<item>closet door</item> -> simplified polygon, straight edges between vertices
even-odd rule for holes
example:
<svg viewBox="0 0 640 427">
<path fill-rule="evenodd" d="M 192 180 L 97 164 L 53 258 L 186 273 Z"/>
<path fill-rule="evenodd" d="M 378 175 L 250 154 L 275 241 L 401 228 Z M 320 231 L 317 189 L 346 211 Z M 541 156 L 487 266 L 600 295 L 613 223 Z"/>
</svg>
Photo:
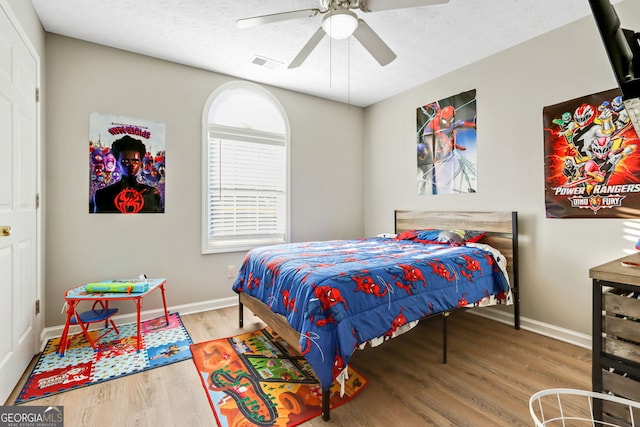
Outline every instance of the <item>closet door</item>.
<svg viewBox="0 0 640 427">
<path fill-rule="evenodd" d="M 38 161 L 37 142 L 37 108 L 36 95 L 38 62 L 30 52 L 10 18 L 10 14 L 5 2 L 0 2 L 0 404 L 4 403 L 38 349 L 37 343 L 38 337 L 36 322 L 36 304 L 38 293 L 37 184 Z"/>
</svg>

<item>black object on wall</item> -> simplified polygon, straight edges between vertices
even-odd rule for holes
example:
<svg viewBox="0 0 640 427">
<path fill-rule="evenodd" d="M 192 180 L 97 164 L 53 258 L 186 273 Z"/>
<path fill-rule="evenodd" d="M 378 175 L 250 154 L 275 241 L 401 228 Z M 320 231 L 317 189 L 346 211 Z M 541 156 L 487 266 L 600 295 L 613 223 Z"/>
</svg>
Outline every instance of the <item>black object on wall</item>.
<svg viewBox="0 0 640 427">
<path fill-rule="evenodd" d="M 631 30 L 621 28 L 620 19 L 609 0 L 589 0 L 590 5 L 613 70 L 623 97 L 624 104 L 636 131 L 640 136 L 640 34 Z"/>
</svg>

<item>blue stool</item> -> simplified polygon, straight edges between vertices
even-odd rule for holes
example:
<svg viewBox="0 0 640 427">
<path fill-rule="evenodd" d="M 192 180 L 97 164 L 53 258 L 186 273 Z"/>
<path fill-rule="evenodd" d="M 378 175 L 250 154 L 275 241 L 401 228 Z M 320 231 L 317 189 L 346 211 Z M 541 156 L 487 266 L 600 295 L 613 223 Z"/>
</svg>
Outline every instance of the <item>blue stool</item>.
<svg viewBox="0 0 640 427">
<path fill-rule="evenodd" d="M 96 352 L 98 349 L 97 344 L 100 339 L 113 330 L 119 335 L 119 330 L 111 318 L 114 315 L 118 312 L 118 308 L 108 308 L 108 304 L 101 300 L 98 300 L 94 302 L 91 310 L 75 314 L 70 320 L 69 325 L 77 325 L 81 327 L 82 331 L 92 347 Z M 91 336 L 88 329 L 90 324 L 102 322 L 104 320 L 104 328 L 107 329 L 103 332 L 94 340 Z"/>
</svg>

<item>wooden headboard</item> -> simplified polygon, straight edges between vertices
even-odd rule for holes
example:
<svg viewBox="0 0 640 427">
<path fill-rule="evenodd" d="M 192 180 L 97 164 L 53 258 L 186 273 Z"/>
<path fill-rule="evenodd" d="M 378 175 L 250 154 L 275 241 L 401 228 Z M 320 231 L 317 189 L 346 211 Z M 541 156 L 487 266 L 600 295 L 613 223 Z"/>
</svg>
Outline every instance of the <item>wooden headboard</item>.
<svg viewBox="0 0 640 427">
<path fill-rule="evenodd" d="M 408 230 L 429 228 L 438 229 L 464 229 L 488 232 L 486 236 L 479 242 L 488 244 L 499 250 L 507 260 L 507 270 L 511 284 L 514 303 L 514 326 L 519 330 L 519 294 L 518 271 L 518 258 L 517 254 L 518 246 L 517 212 L 499 211 L 480 212 L 466 211 L 429 211 L 395 210 L 395 232 L 400 233 Z"/>
</svg>

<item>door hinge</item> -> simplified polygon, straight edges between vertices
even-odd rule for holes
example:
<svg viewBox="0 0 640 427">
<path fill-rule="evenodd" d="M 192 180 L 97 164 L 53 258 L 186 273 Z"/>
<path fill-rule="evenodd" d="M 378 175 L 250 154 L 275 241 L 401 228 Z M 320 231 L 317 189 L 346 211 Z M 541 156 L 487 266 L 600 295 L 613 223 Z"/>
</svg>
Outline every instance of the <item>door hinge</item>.
<svg viewBox="0 0 640 427">
<path fill-rule="evenodd" d="M 40 102 L 40 92 L 39 88 L 35 88 L 35 100 L 36 102 Z"/>
<path fill-rule="evenodd" d="M 40 301 L 38 298 L 35 303 L 35 313 L 37 316 L 40 312 Z"/>
<path fill-rule="evenodd" d="M 35 200 L 35 206 L 37 210 L 40 206 L 40 194 L 38 193 L 36 193 Z"/>
</svg>

